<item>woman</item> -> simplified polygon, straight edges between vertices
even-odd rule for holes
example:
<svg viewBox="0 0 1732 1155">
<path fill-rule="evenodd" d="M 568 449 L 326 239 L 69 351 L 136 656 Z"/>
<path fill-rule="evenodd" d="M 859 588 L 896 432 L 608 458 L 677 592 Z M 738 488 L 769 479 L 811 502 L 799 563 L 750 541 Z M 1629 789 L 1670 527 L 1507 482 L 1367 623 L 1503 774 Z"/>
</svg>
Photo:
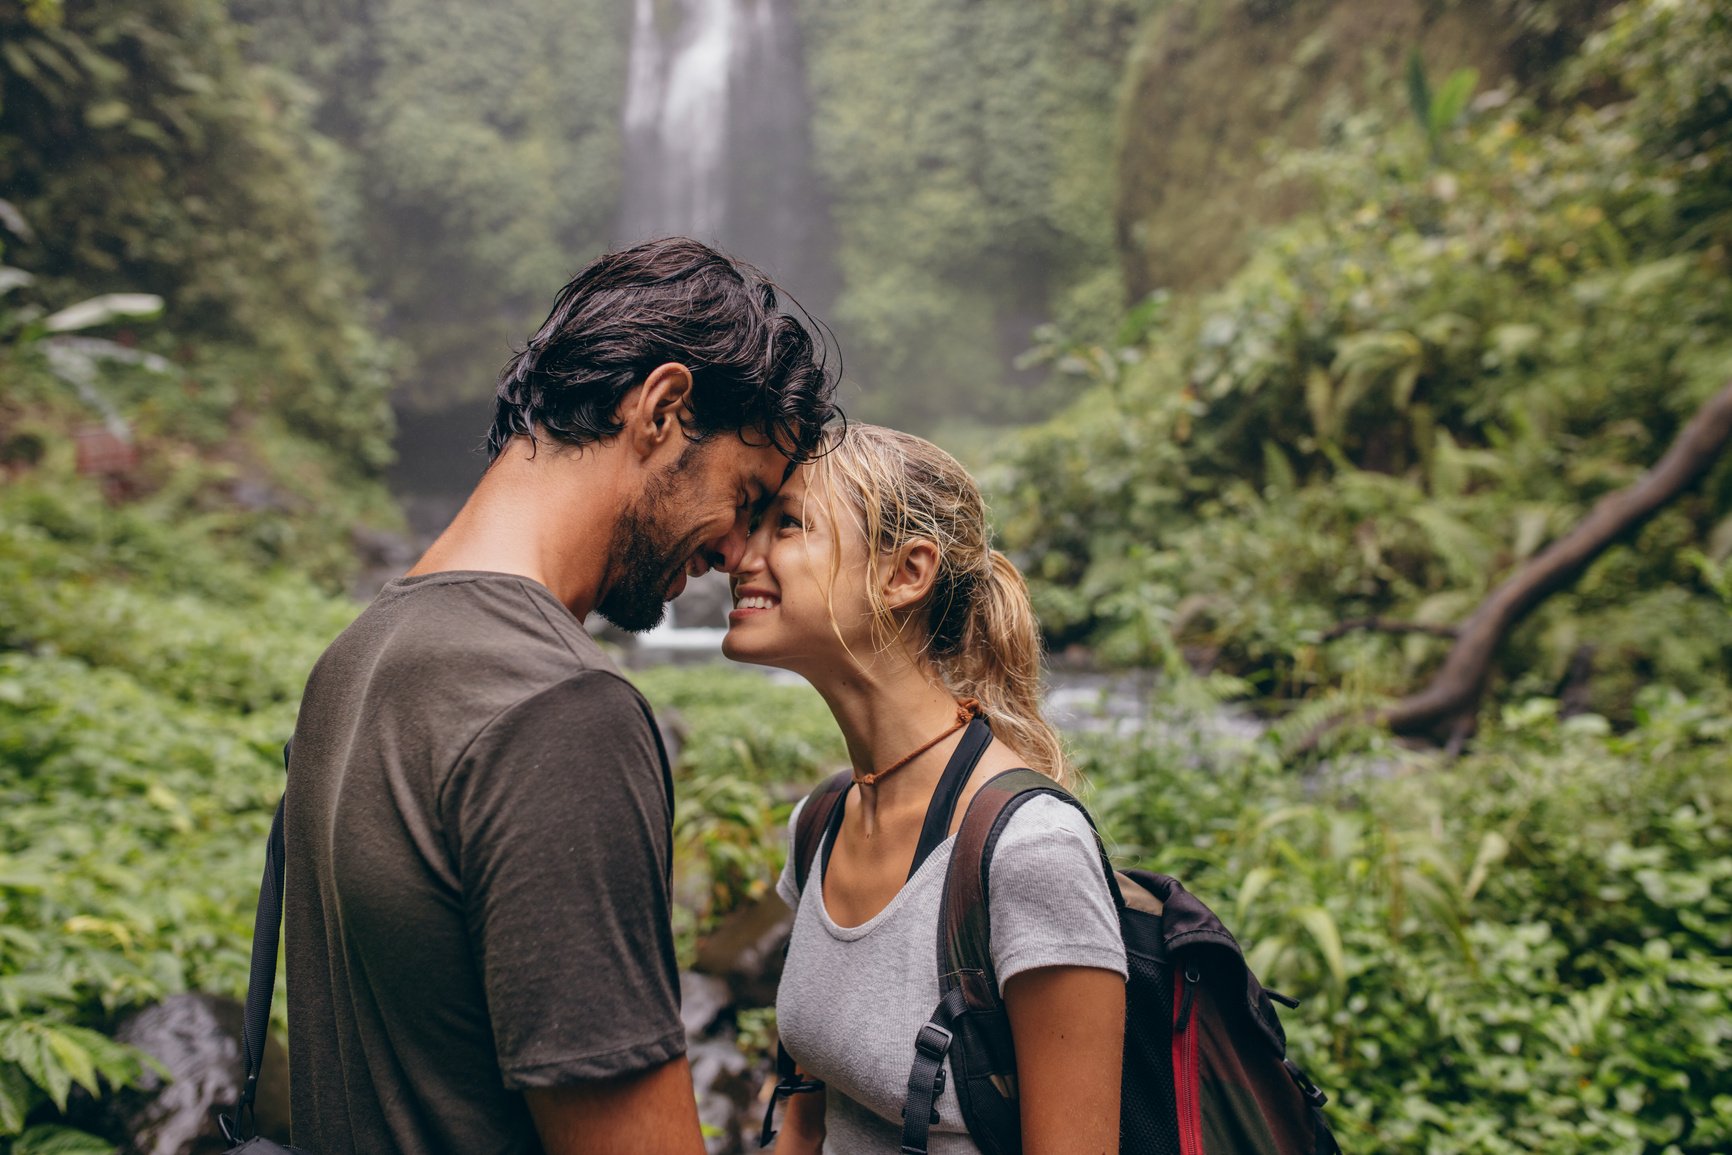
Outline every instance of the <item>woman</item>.
<svg viewBox="0 0 1732 1155">
<path fill-rule="evenodd" d="M 977 702 L 994 735 L 968 780 L 951 823 L 952 836 L 978 786 L 1005 770 L 1027 765 L 1065 783 L 1071 777 L 1056 735 L 1040 714 L 1038 634 L 1023 580 L 1008 559 L 991 548 L 980 491 L 956 460 L 924 440 L 884 428 L 854 425 L 790 478 L 754 528 L 733 579 L 735 603 L 723 649 L 731 659 L 797 671 L 822 694 L 843 732 L 855 775 L 838 832 L 801 894 L 786 870 L 777 889 L 798 912 L 777 1005 L 783 1042 L 804 1073 L 826 1089 L 791 1097 L 777 1149 L 781 1155 L 897 1151 L 914 1038 L 940 998 L 933 950 L 951 838 L 909 876 L 926 810 L 971 711 L 959 703 Z M 1016 1045 L 1023 1149 L 1028 1155 L 1088 1155 L 1117 1151 L 1125 960 L 1118 924 L 1087 819 L 1056 798 L 1040 797 L 1015 812 L 993 855 L 990 891 L 993 959 Z M 929 1148 L 934 1155 L 975 1151 L 952 1094 L 940 1095 Z"/>
</svg>

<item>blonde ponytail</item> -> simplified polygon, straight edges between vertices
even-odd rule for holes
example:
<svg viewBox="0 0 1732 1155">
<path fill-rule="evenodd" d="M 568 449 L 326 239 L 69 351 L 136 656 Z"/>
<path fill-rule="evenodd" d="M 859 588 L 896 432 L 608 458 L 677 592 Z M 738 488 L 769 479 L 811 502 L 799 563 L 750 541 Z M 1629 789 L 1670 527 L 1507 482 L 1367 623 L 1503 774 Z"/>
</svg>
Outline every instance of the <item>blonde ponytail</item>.
<svg viewBox="0 0 1732 1155">
<path fill-rule="evenodd" d="M 879 646 L 908 645 L 929 663 L 948 691 L 980 700 L 998 739 L 1015 750 L 1030 767 L 1069 787 L 1075 780 L 1056 732 L 1043 715 L 1041 697 L 1041 638 L 1025 582 L 1012 561 L 991 547 L 984 502 L 972 476 L 950 455 L 922 438 L 877 426 L 850 423 L 811 464 L 814 487 L 833 511 L 845 510 L 868 544 L 880 552 L 891 552 L 914 540 L 928 540 L 938 549 L 938 569 L 930 596 L 912 614 L 895 612 L 883 604 L 874 583 L 867 583 Z"/>
<path fill-rule="evenodd" d="M 996 736 L 1021 754 L 1030 767 L 1069 787 L 1073 776 L 1056 732 L 1043 716 L 1041 685 L 1041 639 L 1026 584 L 1013 562 L 997 550 L 989 550 L 986 578 L 976 584 L 962 637 L 953 656 L 936 655 L 947 684 L 964 697 L 977 697 L 988 715 Z"/>
</svg>

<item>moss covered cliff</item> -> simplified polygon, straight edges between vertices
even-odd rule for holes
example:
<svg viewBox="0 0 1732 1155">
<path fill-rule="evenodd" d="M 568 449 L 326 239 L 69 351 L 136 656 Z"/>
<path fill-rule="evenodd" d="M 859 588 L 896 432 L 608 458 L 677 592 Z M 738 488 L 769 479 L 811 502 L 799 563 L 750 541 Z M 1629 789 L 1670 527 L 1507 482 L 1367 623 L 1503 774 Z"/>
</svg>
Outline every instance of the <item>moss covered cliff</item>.
<svg viewBox="0 0 1732 1155">
<path fill-rule="evenodd" d="M 1603 0 L 1172 0 L 1145 19 L 1126 70 L 1118 125 L 1116 229 L 1126 284 L 1133 299 L 1155 288 L 1186 290 L 1215 286 L 1243 264 L 1255 229 L 1287 218 L 1305 203 L 1305 189 L 1280 178 L 1269 158 L 1281 146 L 1309 147 L 1322 141 L 1347 118 L 1364 108 L 1403 101 L 1405 60 L 1417 47 L 1429 72 L 1439 76 L 1461 67 L 1478 69 L 1482 95 L 1509 81 L 1531 95 L 1543 92 L 1549 76 L 1612 4 Z"/>
</svg>

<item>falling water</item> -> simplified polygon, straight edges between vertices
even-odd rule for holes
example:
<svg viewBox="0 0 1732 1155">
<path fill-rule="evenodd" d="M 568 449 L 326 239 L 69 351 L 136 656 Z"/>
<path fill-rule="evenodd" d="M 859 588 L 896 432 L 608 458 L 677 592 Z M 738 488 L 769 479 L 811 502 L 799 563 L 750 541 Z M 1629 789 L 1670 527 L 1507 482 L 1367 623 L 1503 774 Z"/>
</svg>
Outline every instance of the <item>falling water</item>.
<svg viewBox="0 0 1732 1155">
<path fill-rule="evenodd" d="M 715 243 L 769 271 L 809 307 L 821 311 L 833 293 L 827 213 L 811 166 L 809 113 L 801 48 L 790 0 L 636 0 L 624 112 L 625 164 L 620 239 L 626 243 L 657 235 L 686 234 Z"/>
</svg>

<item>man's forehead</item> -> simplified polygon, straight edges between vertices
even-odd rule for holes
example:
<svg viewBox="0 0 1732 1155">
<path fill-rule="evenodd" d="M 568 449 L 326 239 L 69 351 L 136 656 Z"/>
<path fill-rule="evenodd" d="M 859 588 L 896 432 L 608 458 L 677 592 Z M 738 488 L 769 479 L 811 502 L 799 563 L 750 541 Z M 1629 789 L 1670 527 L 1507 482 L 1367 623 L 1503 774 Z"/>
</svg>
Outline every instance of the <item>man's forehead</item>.
<svg viewBox="0 0 1732 1155">
<path fill-rule="evenodd" d="M 756 480 L 766 497 L 775 494 L 794 472 L 797 464 L 773 444 L 760 444 L 742 443 L 740 447 L 741 459 L 740 465 L 742 473 Z"/>
</svg>

